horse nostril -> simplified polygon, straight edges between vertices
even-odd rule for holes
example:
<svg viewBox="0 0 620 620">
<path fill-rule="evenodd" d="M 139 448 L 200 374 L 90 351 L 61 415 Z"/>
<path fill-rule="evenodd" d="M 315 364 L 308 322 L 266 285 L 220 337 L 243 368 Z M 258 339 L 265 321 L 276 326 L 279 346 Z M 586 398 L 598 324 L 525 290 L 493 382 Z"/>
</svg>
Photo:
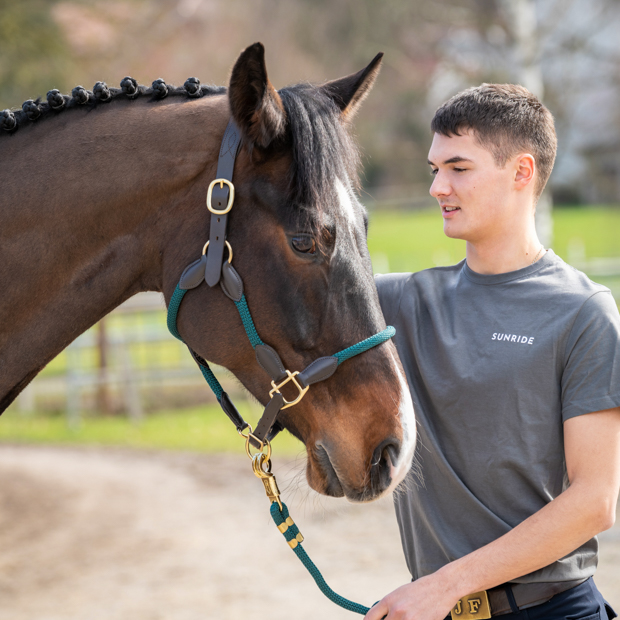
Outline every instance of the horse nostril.
<svg viewBox="0 0 620 620">
<path fill-rule="evenodd" d="M 382 442 L 375 450 L 373 453 L 372 464 L 373 467 L 378 466 L 387 466 L 389 469 L 390 463 L 395 467 L 400 450 L 400 445 L 398 441 L 391 439 L 387 439 Z"/>
<path fill-rule="evenodd" d="M 391 466 L 395 466 L 397 461 L 400 450 L 400 444 L 397 440 L 391 439 L 385 440 L 375 449 L 371 463 L 370 478 L 371 488 L 374 495 L 380 493 L 388 487 L 391 481 Z"/>
</svg>

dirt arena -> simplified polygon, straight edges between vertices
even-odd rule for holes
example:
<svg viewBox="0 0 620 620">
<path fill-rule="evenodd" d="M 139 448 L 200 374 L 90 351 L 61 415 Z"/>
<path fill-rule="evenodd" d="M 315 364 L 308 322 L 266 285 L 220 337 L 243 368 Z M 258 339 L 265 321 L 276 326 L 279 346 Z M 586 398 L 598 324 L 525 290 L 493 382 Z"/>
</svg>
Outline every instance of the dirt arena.
<svg viewBox="0 0 620 620">
<path fill-rule="evenodd" d="M 254 618 L 260 620 L 350 619 L 356 617 L 325 600 L 269 518 L 267 499 L 245 456 L 222 456 L 115 450 L 0 446 L 0 620 L 193 620 Z M 275 470 L 288 507 L 306 538 L 305 547 L 336 592 L 368 605 L 408 579 L 390 499 L 361 507 L 321 497 L 307 490 L 303 478 L 303 462 L 278 462 L 276 455 Z M 601 558 L 597 581 L 610 603 L 620 608 L 620 523 L 601 537 Z"/>
</svg>

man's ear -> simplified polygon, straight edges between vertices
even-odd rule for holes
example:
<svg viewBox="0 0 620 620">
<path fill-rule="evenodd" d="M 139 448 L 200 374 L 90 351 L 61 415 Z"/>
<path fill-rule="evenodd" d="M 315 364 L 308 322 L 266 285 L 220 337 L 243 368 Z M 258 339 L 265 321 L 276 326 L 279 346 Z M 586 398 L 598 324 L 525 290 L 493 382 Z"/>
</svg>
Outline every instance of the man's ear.
<svg viewBox="0 0 620 620">
<path fill-rule="evenodd" d="M 534 181 L 536 170 L 535 158 L 530 153 L 525 153 L 518 156 L 515 163 L 516 172 L 515 173 L 515 182 L 519 189 L 523 189 Z"/>
<path fill-rule="evenodd" d="M 331 98 L 341 110 L 343 119 L 348 120 L 353 117 L 370 91 L 375 81 L 380 69 L 383 53 L 378 53 L 366 68 L 358 72 L 342 78 L 328 82 L 321 86 L 320 89 Z"/>
<path fill-rule="evenodd" d="M 285 134 L 286 116 L 280 97 L 268 78 L 266 68 L 264 46 L 260 43 L 255 43 L 243 51 L 234 65 L 231 76 L 228 94 L 232 116 L 247 142 L 262 148 L 266 148 L 274 141 Z"/>
</svg>

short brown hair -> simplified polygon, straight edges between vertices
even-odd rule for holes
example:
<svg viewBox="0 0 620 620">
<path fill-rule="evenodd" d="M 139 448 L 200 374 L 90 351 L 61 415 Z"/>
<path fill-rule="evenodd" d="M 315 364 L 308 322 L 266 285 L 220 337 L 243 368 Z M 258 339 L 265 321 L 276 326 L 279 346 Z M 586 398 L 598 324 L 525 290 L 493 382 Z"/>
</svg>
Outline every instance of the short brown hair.
<svg viewBox="0 0 620 620">
<path fill-rule="evenodd" d="M 510 159 L 520 152 L 530 152 L 535 160 L 538 173 L 535 190 L 535 197 L 537 201 L 548 180 L 554 164 L 557 148 L 557 139 L 552 115 L 536 96 L 522 86 L 510 84 L 484 84 L 464 90 L 451 98 L 437 109 L 431 123 L 431 131 L 447 136 L 459 135 L 471 129 L 481 145 L 492 153 L 498 167 L 503 168 Z"/>
</svg>

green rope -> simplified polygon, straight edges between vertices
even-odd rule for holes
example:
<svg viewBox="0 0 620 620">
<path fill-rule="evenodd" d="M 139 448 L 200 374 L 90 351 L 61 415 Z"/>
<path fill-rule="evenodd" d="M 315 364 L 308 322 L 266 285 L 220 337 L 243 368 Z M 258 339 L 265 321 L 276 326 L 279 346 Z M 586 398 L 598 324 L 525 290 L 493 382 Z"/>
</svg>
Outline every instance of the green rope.
<svg viewBox="0 0 620 620">
<path fill-rule="evenodd" d="M 175 338 L 183 342 L 183 340 L 180 335 L 177 328 L 177 317 L 180 305 L 187 290 L 181 289 L 178 284 L 177 285 L 168 305 L 167 324 L 169 330 Z"/>
<path fill-rule="evenodd" d="M 331 601 L 349 611 L 363 615 L 367 614 L 370 608 L 346 599 L 335 592 L 329 587 L 319 570 L 309 557 L 300 542 L 292 549 L 313 578 L 319 588 Z M 272 502 L 270 510 L 273 519 L 277 526 L 285 522 L 290 515 L 286 506 L 283 502 L 281 511 L 277 502 Z M 294 523 L 283 534 L 287 542 L 296 538 L 300 531 Z"/>
<path fill-rule="evenodd" d="M 224 391 L 221 385 L 209 367 L 199 363 L 199 367 L 201 371 L 203 376 L 211 388 L 219 403 L 221 400 L 221 398 Z"/>
<path fill-rule="evenodd" d="M 252 319 L 250 311 L 244 294 L 239 301 L 234 302 L 237 308 L 247 335 L 253 348 L 254 348 L 258 345 L 263 345 L 264 343 L 258 334 Z"/>
<path fill-rule="evenodd" d="M 341 351 L 333 355 L 338 359 L 338 364 L 339 366 L 342 362 L 368 350 L 387 341 L 395 335 L 396 331 L 394 327 L 388 326 L 382 331 L 364 340 Z"/>
<path fill-rule="evenodd" d="M 177 285 L 168 306 L 167 325 L 169 330 L 173 336 L 182 342 L 184 342 L 178 331 L 177 324 L 177 317 L 182 300 L 187 290 L 182 289 Z M 224 391 L 221 385 L 211 370 L 208 365 L 204 365 L 199 362 L 199 367 L 203 376 L 211 388 L 219 402 Z"/>
</svg>

